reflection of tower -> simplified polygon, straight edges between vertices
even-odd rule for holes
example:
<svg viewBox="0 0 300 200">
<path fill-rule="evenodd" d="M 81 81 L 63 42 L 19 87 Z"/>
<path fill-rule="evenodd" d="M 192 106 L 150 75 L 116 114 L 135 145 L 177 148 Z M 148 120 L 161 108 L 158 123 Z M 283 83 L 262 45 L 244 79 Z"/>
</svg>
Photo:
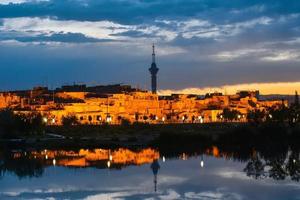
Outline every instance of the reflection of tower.
<svg viewBox="0 0 300 200">
<path fill-rule="evenodd" d="M 156 193 L 157 189 L 157 175 L 160 168 L 160 166 L 158 162 L 158 160 L 154 160 L 151 165 L 151 168 L 153 172 L 154 178 L 154 190 Z"/>
<path fill-rule="evenodd" d="M 156 94 L 157 90 L 157 74 L 159 70 L 159 68 L 157 68 L 155 60 L 155 47 L 153 43 L 152 49 L 153 47 L 152 59 L 152 63 L 150 68 L 149 69 L 149 70 L 151 74 L 151 83 L 152 93 L 155 94 Z"/>
</svg>

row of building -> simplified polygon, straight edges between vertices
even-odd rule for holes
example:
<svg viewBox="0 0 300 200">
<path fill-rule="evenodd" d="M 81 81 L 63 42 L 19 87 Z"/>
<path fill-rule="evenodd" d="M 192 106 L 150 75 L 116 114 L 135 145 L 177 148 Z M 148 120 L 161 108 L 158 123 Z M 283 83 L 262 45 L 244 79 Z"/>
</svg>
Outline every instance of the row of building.
<svg viewBox="0 0 300 200">
<path fill-rule="evenodd" d="M 138 122 L 151 123 L 155 124 L 160 123 L 201 123 L 222 121 L 222 113 L 225 108 L 239 111 L 238 121 L 246 121 L 246 117 L 248 112 L 255 109 L 265 110 L 271 107 L 277 107 L 283 104 L 287 105 L 288 101 L 276 100 L 269 101 L 265 100 L 259 100 L 259 91 L 241 91 L 234 95 L 224 95 L 221 93 L 212 93 L 204 96 L 181 94 L 174 94 L 167 96 L 160 96 L 155 93 L 136 89 L 126 85 L 115 85 L 86 87 L 86 85 L 72 85 L 50 90 L 45 87 L 37 87 L 30 90 L 22 91 L 0 92 L 0 109 L 9 108 L 13 109 L 17 113 L 29 114 L 33 112 L 40 112 L 44 117 L 45 123 L 52 125 L 61 125 L 63 117 L 70 116 L 75 116 L 81 124 L 101 124 L 105 123 L 120 124 L 125 120 L 131 123 Z"/>
</svg>

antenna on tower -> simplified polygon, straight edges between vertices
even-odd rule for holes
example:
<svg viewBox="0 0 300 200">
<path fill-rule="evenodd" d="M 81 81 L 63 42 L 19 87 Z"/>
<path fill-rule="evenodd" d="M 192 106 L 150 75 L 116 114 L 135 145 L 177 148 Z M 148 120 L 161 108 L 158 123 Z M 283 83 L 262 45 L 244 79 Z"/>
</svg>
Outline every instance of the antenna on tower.
<svg viewBox="0 0 300 200">
<path fill-rule="evenodd" d="M 152 56 L 152 63 L 155 63 L 155 46 L 153 42 L 152 47 L 153 51 Z"/>
</svg>

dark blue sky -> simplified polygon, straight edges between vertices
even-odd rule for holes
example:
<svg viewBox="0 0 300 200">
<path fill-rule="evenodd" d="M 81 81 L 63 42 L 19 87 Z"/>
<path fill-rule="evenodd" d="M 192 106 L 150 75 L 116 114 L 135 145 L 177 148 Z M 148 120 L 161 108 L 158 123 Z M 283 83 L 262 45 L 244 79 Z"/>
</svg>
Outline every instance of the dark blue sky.
<svg viewBox="0 0 300 200">
<path fill-rule="evenodd" d="M 156 42 L 157 50 L 157 62 L 159 69 L 159 89 L 174 89 L 215 87 L 227 85 L 254 83 L 300 82 L 300 0 L 232 0 L 228 1 L 220 0 L 0 0 L 0 90 L 29 88 L 35 85 L 47 85 L 54 87 L 64 84 L 75 82 L 79 83 L 96 84 L 125 83 L 146 88 L 150 87 L 150 76 L 148 70 L 151 63 L 151 44 Z"/>
</svg>

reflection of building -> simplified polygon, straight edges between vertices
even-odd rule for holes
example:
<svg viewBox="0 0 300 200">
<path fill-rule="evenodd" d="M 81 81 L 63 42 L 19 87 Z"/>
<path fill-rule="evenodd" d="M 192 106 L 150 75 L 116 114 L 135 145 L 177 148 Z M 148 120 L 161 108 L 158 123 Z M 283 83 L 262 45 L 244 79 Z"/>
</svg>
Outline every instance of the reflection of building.
<svg viewBox="0 0 300 200">
<path fill-rule="evenodd" d="M 120 167 L 128 165 L 140 165 L 144 164 L 151 163 L 155 160 L 159 159 L 159 152 L 156 151 L 150 148 L 143 149 L 138 151 L 134 151 L 124 148 L 120 148 L 115 150 L 103 149 L 98 149 L 88 150 L 82 149 L 78 151 L 51 150 L 37 151 L 30 152 L 31 157 L 37 159 L 45 159 L 48 161 L 49 165 L 53 164 L 53 160 L 55 160 L 55 165 L 59 166 L 76 167 L 82 167 L 95 166 L 105 168 L 108 161 L 112 167 Z M 18 153 L 15 153 L 14 157 L 22 156 Z"/>
<path fill-rule="evenodd" d="M 153 161 L 150 167 L 151 167 L 154 177 L 154 190 L 156 193 L 157 189 L 157 175 L 160 168 L 160 166 L 158 161 L 157 159 Z"/>
</svg>

